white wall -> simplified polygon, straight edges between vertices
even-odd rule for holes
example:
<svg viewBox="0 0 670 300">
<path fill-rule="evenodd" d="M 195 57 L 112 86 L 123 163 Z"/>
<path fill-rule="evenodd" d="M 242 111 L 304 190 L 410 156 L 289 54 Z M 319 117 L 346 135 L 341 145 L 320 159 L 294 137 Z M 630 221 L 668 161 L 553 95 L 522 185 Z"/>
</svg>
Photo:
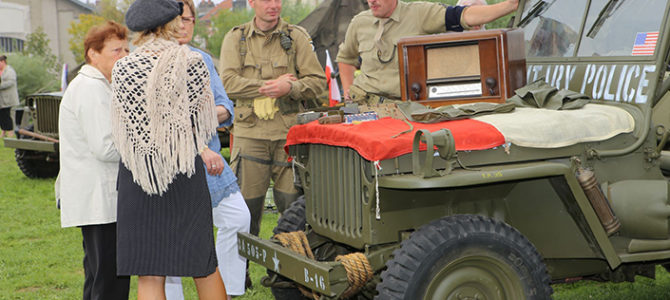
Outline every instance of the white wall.
<svg viewBox="0 0 670 300">
<path fill-rule="evenodd" d="M 30 6 L 4 2 L 0 0 L 0 36 L 20 39 L 25 40 L 27 34 L 31 32 L 31 29 L 29 17 L 29 7 Z"/>
</svg>

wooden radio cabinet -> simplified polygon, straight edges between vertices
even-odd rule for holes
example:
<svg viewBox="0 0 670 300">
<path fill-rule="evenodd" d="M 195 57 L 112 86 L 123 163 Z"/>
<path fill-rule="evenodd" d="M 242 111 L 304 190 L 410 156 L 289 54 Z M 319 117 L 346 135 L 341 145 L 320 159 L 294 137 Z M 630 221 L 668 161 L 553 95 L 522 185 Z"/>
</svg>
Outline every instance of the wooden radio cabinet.
<svg viewBox="0 0 670 300">
<path fill-rule="evenodd" d="M 504 103 L 508 97 L 514 96 L 514 90 L 526 85 L 526 71 L 524 39 L 522 30 L 497 29 L 493 30 L 472 31 L 400 38 L 398 45 L 399 70 L 402 101 L 410 100 L 434 107 L 453 104 L 476 102 L 491 102 Z"/>
</svg>

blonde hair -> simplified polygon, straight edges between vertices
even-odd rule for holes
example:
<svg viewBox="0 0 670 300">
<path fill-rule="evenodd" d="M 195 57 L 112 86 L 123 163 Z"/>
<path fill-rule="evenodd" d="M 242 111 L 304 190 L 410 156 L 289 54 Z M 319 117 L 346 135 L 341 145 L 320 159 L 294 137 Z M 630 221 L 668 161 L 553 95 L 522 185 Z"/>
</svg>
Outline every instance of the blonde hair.
<svg viewBox="0 0 670 300">
<path fill-rule="evenodd" d="M 179 38 L 180 27 L 179 24 L 181 21 L 181 16 L 174 17 L 174 19 L 167 23 L 158 27 L 146 30 L 139 33 L 135 36 L 132 42 L 135 46 L 139 46 L 143 44 L 153 37 L 158 38 L 169 40 L 175 40 Z"/>
<path fill-rule="evenodd" d="M 193 15 L 194 18 L 197 18 L 197 13 L 196 8 L 194 4 L 193 0 L 177 0 L 177 2 L 181 2 L 188 6 L 190 10 Z"/>
</svg>

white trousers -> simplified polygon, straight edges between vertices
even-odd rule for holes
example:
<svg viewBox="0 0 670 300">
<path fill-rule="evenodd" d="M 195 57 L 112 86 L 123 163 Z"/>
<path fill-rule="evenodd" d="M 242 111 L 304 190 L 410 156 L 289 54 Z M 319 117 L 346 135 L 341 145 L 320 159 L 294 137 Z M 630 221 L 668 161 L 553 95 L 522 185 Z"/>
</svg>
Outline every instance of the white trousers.
<svg viewBox="0 0 670 300">
<path fill-rule="evenodd" d="M 245 290 L 246 259 L 238 254 L 237 237 L 237 232 L 243 232 L 248 233 L 250 225 L 250 213 L 242 195 L 239 191 L 223 199 L 213 210 L 213 222 L 217 229 L 216 244 L 216 251 L 220 274 L 225 285 L 226 289 L 228 295 L 236 296 L 244 294 Z M 180 277 L 172 277 L 168 276 L 166 279 L 165 290 L 167 300 L 184 300 Z"/>
</svg>

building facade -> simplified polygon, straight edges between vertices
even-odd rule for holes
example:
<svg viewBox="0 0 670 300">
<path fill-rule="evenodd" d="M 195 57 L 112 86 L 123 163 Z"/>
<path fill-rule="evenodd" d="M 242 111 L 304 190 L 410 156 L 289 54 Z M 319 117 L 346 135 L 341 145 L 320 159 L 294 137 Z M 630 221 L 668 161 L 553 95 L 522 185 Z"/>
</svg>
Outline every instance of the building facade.
<svg viewBox="0 0 670 300">
<path fill-rule="evenodd" d="M 76 61 L 67 44 L 71 37 L 68 31 L 71 21 L 77 21 L 80 14 L 93 14 L 93 8 L 77 0 L 0 0 L 0 52 L 10 52 L 21 51 L 28 35 L 41 27 L 49 39 L 51 49 L 54 54 L 73 67 Z"/>
</svg>

